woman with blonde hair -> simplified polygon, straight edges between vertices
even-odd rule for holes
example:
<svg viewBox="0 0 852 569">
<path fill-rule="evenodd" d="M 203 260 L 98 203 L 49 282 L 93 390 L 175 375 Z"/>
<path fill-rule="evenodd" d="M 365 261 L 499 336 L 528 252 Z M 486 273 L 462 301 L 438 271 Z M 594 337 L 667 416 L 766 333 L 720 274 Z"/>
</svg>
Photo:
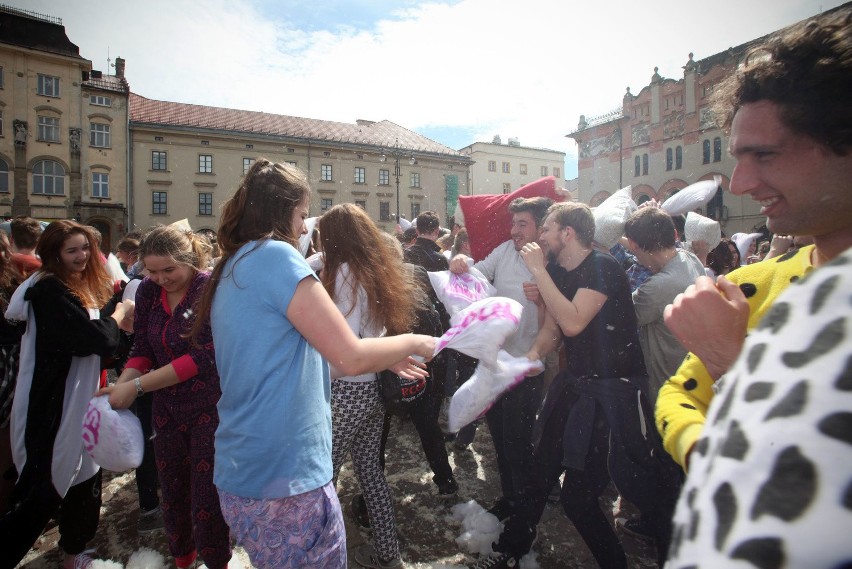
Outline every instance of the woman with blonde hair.
<svg viewBox="0 0 852 569">
<path fill-rule="evenodd" d="M 351 331 L 363 339 L 406 333 L 412 325 L 419 291 L 412 283 L 410 275 L 404 268 L 400 252 L 391 248 L 391 244 L 361 208 L 352 204 L 341 204 L 330 209 L 319 220 L 320 235 L 324 254 L 324 265 L 320 275 L 322 284 L 345 318 Z M 332 383 L 332 456 L 335 481 L 347 453 L 351 454 L 356 478 L 362 490 L 373 531 L 374 548 L 365 544 L 354 551 L 355 561 L 367 567 L 400 567 L 401 561 L 392 501 L 383 468 L 381 441 L 385 410 L 375 372 L 354 376 L 345 376 Z"/>
<path fill-rule="evenodd" d="M 41 235 L 36 251 L 42 261 L 42 267 L 17 288 L 5 313 L 7 319 L 27 322 L 26 331 L 22 339 L 18 374 L 12 411 L 11 430 L 13 457 L 19 476 L 11 498 L 11 506 L 0 520 L 0 530 L 4 543 L 0 550 L 0 567 L 13 567 L 23 558 L 51 518 L 59 512 L 59 545 L 65 553 L 63 565 L 66 569 L 84 569 L 94 561 L 85 546 L 96 534 L 101 503 L 101 469 L 82 448 L 83 420 L 88 404 L 98 387 L 102 357 L 112 356 L 118 347 L 121 326 L 130 329 L 127 320 L 133 313 L 133 301 L 109 302 L 113 295 L 112 280 L 100 259 L 95 237 L 89 228 L 72 221 L 64 220 L 51 223 Z"/>
<path fill-rule="evenodd" d="M 138 396 L 153 392 L 153 445 L 162 496 L 162 514 L 170 550 L 178 568 L 189 567 L 199 555 L 209 569 L 225 568 L 231 556 L 228 528 L 222 516 L 213 480 L 214 460 L 213 440 L 218 421 L 217 404 L 221 394 L 209 321 L 202 318 L 194 341 L 189 336 L 196 321 L 196 305 L 209 278 L 207 269 L 211 246 L 203 236 L 170 226 L 159 226 L 148 232 L 141 241 L 138 254 L 148 273 L 136 292 L 136 311 L 133 346 L 125 368 L 115 385 L 101 390 L 100 394 L 109 393 L 112 408 L 128 408 Z"/>
<path fill-rule="evenodd" d="M 210 315 L 222 390 L 218 406 L 220 421 L 215 440 L 217 461 L 214 476 L 224 516 L 237 542 L 245 548 L 254 567 L 342 568 L 347 567 L 345 526 L 333 483 L 330 363 L 337 375 L 354 376 L 391 367 L 415 377 L 422 377 L 420 368 L 408 362 L 410 353 L 430 358 L 436 339 L 412 334 L 383 338 L 357 338 L 298 249 L 298 237 L 307 232 L 304 221 L 308 216 L 310 189 L 304 174 L 295 167 L 259 158 L 251 167 L 233 197 L 223 207 L 218 235 L 222 256 L 215 268 L 199 309 L 199 319 Z"/>
</svg>

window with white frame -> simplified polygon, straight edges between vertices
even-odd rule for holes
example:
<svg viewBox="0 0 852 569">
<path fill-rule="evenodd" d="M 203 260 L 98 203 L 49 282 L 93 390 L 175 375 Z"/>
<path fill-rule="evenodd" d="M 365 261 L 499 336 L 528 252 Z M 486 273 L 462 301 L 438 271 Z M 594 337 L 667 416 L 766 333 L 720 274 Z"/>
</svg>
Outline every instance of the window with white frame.
<svg viewBox="0 0 852 569">
<path fill-rule="evenodd" d="M 38 74 L 37 79 L 37 93 L 40 95 L 50 97 L 60 97 L 60 78 L 58 77 L 41 74 Z"/>
<path fill-rule="evenodd" d="M 389 169 L 380 169 L 379 171 L 378 184 L 381 185 L 389 185 Z"/>
<path fill-rule="evenodd" d="M 325 212 L 330 209 L 333 205 L 333 199 L 331 198 L 321 198 L 321 212 Z"/>
<path fill-rule="evenodd" d="M 111 107 L 111 97 L 99 95 L 90 95 L 90 104 L 100 106 L 104 106 Z"/>
<path fill-rule="evenodd" d="M 37 140 L 47 142 L 60 142 L 60 119 L 58 118 L 46 116 L 38 116 L 38 123 Z"/>
<path fill-rule="evenodd" d="M 420 214 L 421 210 L 421 204 L 417 203 L 412 203 L 411 206 L 411 219 L 413 220 L 417 218 Z"/>
<path fill-rule="evenodd" d="M 488 171 L 491 172 L 496 172 L 496 161 L 492 160 L 488 160 Z"/>
<path fill-rule="evenodd" d="M 527 175 L 527 164 L 520 164 L 519 167 L 519 171 L 520 175 Z"/>
<path fill-rule="evenodd" d="M 354 184 L 365 184 L 366 180 L 366 172 L 364 167 L 355 167 L 354 172 Z"/>
<path fill-rule="evenodd" d="M 381 201 L 379 204 L 379 221 L 390 221 L 390 202 L 386 201 Z"/>
<path fill-rule="evenodd" d="M 355 200 L 354 204 L 362 209 L 362 210 L 366 210 L 366 201 L 364 200 Z"/>
<path fill-rule="evenodd" d="M 9 169 L 8 165 L 4 160 L 0 159 L 0 193 L 9 193 Z"/>
<path fill-rule="evenodd" d="M 92 174 L 92 181 L 91 196 L 94 198 L 109 198 L 109 173 L 102 173 L 96 172 Z"/>
<path fill-rule="evenodd" d="M 410 187 L 415 188 L 419 188 L 421 187 L 420 182 L 420 173 L 415 172 L 411 172 L 410 175 Z"/>
<path fill-rule="evenodd" d="M 208 192 L 202 192 L 198 194 L 198 214 L 202 216 L 208 216 L 213 215 L 213 194 Z"/>
<path fill-rule="evenodd" d="M 511 169 L 510 164 L 509 162 L 502 162 L 502 173 L 511 173 Z"/>
<path fill-rule="evenodd" d="M 546 166 L 542 166 L 540 172 L 541 176 L 548 176 L 548 167 Z"/>
<path fill-rule="evenodd" d="M 167 153 L 164 151 L 152 151 L 152 165 L 151 169 L 154 170 L 164 171 L 167 170 Z"/>
<path fill-rule="evenodd" d="M 167 192 L 161 191 L 153 191 L 152 194 L 152 214 L 157 215 L 167 215 Z"/>
<path fill-rule="evenodd" d="M 199 155 L 199 173 L 213 173 L 212 159 L 212 155 Z"/>
<path fill-rule="evenodd" d="M 106 124 L 90 123 L 90 145 L 94 147 L 100 147 L 107 148 L 111 147 L 111 138 L 110 125 Z"/>
<path fill-rule="evenodd" d="M 41 195 L 64 195 L 65 170 L 61 164 L 52 160 L 43 160 L 35 163 L 32 170 L 33 188 L 33 193 Z"/>
<path fill-rule="evenodd" d="M 503 194 L 506 194 L 510 193 L 511 189 L 511 184 L 509 183 L 503 183 Z"/>
<path fill-rule="evenodd" d="M 554 167 L 553 172 L 553 176 L 557 178 L 560 178 L 561 176 L 561 169 L 558 167 Z"/>
<path fill-rule="evenodd" d="M 333 169 L 331 164 L 321 164 L 321 181 L 333 181 Z"/>
<path fill-rule="evenodd" d="M 246 175 L 252 166 L 255 162 L 255 158 L 245 158 L 245 157 L 241 160 L 243 160 L 243 175 Z"/>
</svg>

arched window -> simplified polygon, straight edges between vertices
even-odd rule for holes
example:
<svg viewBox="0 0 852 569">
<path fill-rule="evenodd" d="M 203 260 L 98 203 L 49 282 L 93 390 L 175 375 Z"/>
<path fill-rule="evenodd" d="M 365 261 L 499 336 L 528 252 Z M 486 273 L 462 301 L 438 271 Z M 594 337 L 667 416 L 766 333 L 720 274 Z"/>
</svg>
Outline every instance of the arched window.
<svg viewBox="0 0 852 569">
<path fill-rule="evenodd" d="M 683 164 L 683 150 L 681 146 L 677 146 L 675 149 L 675 169 L 681 169 Z"/>
<path fill-rule="evenodd" d="M 8 165 L 4 160 L 0 159 L 0 193 L 9 193 L 9 169 Z"/>
<path fill-rule="evenodd" d="M 710 163 L 711 149 L 711 144 L 709 139 L 705 139 L 703 142 L 703 163 L 706 164 Z"/>
<path fill-rule="evenodd" d="M 642 155 L 642 172 L 643 176 L 648 174 L 649 164 L 649 156 L 647 153 Z"/>
<path fill-rule="evenodd" d="M 717 162 L 721 161 L 722 151 L 721 137 L 715 137 L 713 143 L 713 162 Z"/>
<path fill-rule="evenodd" d="M 638 177 L 641 173 L 641 166 L 640 157 L 638 154 L 634 159 L 634 176 Z"/>
<path fill-rule="evenodd" d="M 668 171 L 672 170 L 673 162 L 673 152 L 671 148 L 667 148 L 666 151 L 666 170 Z"/>
<path fill-rule="evenodd" d="M 65 170 L 62 165 L 57 162 L 50 160 L 43 160 L 36 163 L 33 168 L 33 193 L 45 195 L 64 195 Z"/>
</svg>

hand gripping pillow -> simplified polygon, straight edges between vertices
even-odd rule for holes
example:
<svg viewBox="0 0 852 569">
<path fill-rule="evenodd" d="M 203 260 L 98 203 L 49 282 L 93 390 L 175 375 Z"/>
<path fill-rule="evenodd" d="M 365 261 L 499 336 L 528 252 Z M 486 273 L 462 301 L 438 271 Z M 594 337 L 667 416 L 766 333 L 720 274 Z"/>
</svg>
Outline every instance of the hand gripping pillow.
<svg viewBox="0 0 852 569">
<path fill-rule="evenodd" d="M 536 370 L 540 371 L 545 368 L 540 361 L 531 361 L 525 357 L 515 357 L 500 349 L 495 361 L 488 362 L 481 360 L 471 378 L 458 388 L 450 402 L 448 418 L 448 427 L 451 432 L 455 432 L 485 414 L 502 394 L 515 386 L 525 379 L 528 373 Z"/>
<path fill-rule="evenodd" d="M 502 346 L 507 336 L 517 330 L 523 309 L 519 302 L 505 297 L 490 297 L 473 303 L 468 307 L 451 317 L 451 328 L 439 338 L 434 351 L 435 355 L 443 349 L 449 347 L 476 359 L 492 362 L 496 361 L 498 349 Z"/>
<path fill-rule="evenodd" d="M 83 422 L 82 438 L 85 449 L 95 462 L 103 468 L 116 472 L 122 472 L 140 466 L 144 452 L 144 441 L 140 420 L 130 410 L 113 410 L 108 401 L 108 396 L 104 395 L 92 399 L 89 403 Z"/>
<path fill-rule="evenodd" d="M 438 298 L 444 305 L 450 316 L 454 315 L 466 308 L 472 303 L 491 296 L 497 291 L 479 270 L 470 268 L 468 272 L 460 274 L 456 274 L 450 271 L 428 272 L 429 278 Z"/>
<path fill-rule="evenodd" d="M 632 198 L 632 186 L 628 186 L 617 191 L 594 209 L 593 213 L 595 220 L 595 230 L 594 241 L 610 250 L 617 243 L 624 233 L 624 226 L 627 220 L 638 207 Z"/>
</svg>

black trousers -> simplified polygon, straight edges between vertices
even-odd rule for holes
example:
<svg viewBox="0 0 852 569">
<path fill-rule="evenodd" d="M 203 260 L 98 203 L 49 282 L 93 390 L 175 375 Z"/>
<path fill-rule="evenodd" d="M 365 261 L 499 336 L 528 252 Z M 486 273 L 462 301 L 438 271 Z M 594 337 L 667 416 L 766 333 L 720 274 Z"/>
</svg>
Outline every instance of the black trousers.
<svg viewBox="0 0 852 569">
<path fill-rule="evenodd" d="M 535 482 L 530 465 L 534 451 L 532 436 L 538 410 L 542 399 L 543 373 L 526 379 L 510 391 L 502 395 L 487 412 L 486 419 L 494 444 L 503 498 L 513 503 L 526 500 L 531 496 Z"/>
<path fill-rule="evenodd" d="M 0 549 L 0 569 L 13 569 L 27 553 L 41 534 L 48 523 L 62 507 L 59 519 L 60 547 L 66 554 L 80 554 L 96 534 L 101 504 L 101 486 L 102 476 L 100 470 L 91 478 L 71 487 L 64 498 L 60 497 L 53 486 L 49 474 L 36 477 L 28 477 L 26 471 L 19 479 L 12 496 L 12 507 L 0 520 L 0 533 L 3 537 L 3 545 Z"/>
<path fill-rule="evenodd" d="M 153 445 L 152 411 L 153 399 L 153 393 L 147 393 L 137 398 L 131 408 L 140 421 L 144 440 L 144 452 L 142 462 L 135 472 L 136 485 L 138 494 L 139 507 L 142 512 L 147 512 L 156 508 L 159 504 L 158 490 L 159 484 Z"/>
<path fill-rule="evenodd" d="M 443 434 L 439 428 L 438 419 L 444 394 L 444 384 L 446 376 L 446 360 L 444 354 L 439 354 L 429 365 L 429 371 L 431 379 L 427 393 L 412 403 L 409 412 L 419 436 L 427 460 L 433 473 L 433 481 L 440 486 L 454 479 L 453 473 L 448 458 Z"/>
<path fill-rule="evenodd" d="M 659 558 L 665 559 L 670 539 L 671 520 L 681 484 L 681 478 L 674 464 L 662 449 L 655 431 L 650 408 L 647 404 L 636 405 L 640 398 L 610 394 L 600 397 L 600 392 L 590 400 L 563 373 L 551 385 L 541 417 L 540 436 L 533 458 L 534 493 L 530 499 L 518 504 L 515 514 L 508 521 L 495 549 L 520 557 L 529 551 L 550 490 L 561 474 L 565 473 L 559 499 L 565 512 L 583 538 L 600 567 L 621 569 L 627 566 L 624 550 L 613 528 L 601 509 L 598 499 L 611 480 L 622 495 L 640 510 L 643 519 L 653 531 Z M 588 443 L 581 467 L 565 467 L 567 437 L 584 439 Z M 588 405 L 585 423 L 575 425 L 568 420 L 576 406 Z M 628 386 L 627 392 L 637 393 Z"/>
</svg>

